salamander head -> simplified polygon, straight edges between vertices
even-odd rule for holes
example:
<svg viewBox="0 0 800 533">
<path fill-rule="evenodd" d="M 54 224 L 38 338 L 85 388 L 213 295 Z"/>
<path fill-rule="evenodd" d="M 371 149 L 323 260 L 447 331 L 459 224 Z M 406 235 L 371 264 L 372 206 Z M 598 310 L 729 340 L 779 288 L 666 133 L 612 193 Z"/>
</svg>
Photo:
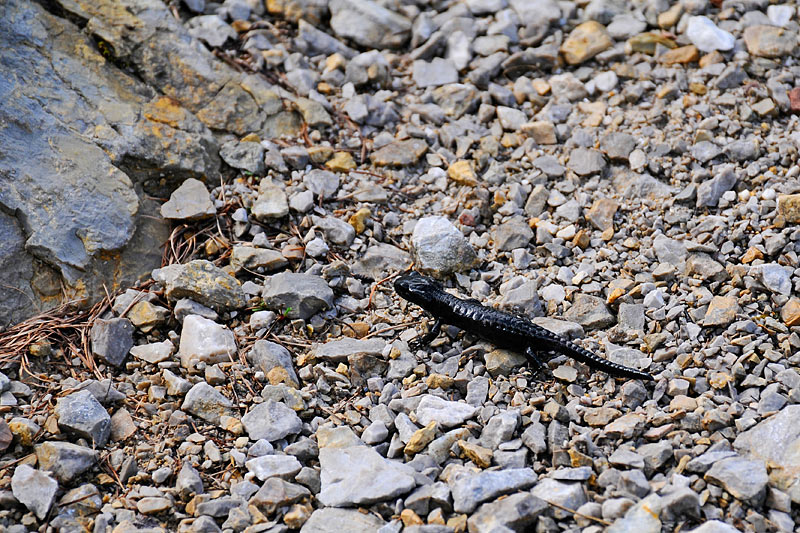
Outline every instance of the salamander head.
<svg viewBox="0 0 800 533">
<path fill-rule="evenodd" d="M 395 280 L 394 287 L 398 295 L 411 302 L 419 304 L 429 299 L 431 291 L 439 287 L 435 281 L 422 275 L 415 271 L 411 271 Z"/>
</svg>

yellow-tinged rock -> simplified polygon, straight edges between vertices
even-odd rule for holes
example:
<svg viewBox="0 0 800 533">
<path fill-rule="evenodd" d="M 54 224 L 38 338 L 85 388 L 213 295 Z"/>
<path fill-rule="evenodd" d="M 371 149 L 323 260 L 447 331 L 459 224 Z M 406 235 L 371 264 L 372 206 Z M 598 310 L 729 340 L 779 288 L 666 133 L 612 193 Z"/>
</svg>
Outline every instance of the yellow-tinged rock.
<svg viewBox="0 0 800 533">
<path fill-rule="evenodd" d="M 405 527 L 409 527 L 417 525 L 424 525 L 423 521 L 411 508 L 405 508 L 400 514 L 400 518 L 403 523 Z"/>
<path fill-rule="evenodd" d="M 33 440 L 40 431 L 40 427 L 31 421 L 26 419 L 22 420 L 13 419 L 7 424 L 11 433 L 16 437 L 20 445 L 27 446 L 32 446 Z"/>
<path fill-rule="evenodd" d="M 127 317 L 135 327 L 139 328 L 145 333 L 150 331 L 153 327 L 166 321 L 169 316 L 169 311 L 163 307 L 155 305 L 147 301 L 139 301 L 128 312 Z"/>
<path fill-rule="evenodd" d="M 360 321 L 355 322 L 342 324 L 342 334 L 345 336 L 355 338 L 362 338 L 369 333 L 370 326 L 366 322 Z"/>
<path fill-rule="evenodd" d="M 583 23 L 577 26 L 569 35 L 562 45 L 560 51 L 566 62 L 572 65 L 579 64 L 591 58 L 607 49 L 613 45 L 613 41 L 604 26 L 598 22 L 591 20 Z"/>
<path fill-rule="evenodd" d="M 294 504 L 286 514 L 285 514 L 283 519 L 285 524 L 292 529 L 299 530 L 310 517 L 313 511 L 313 507 L 310 502 L 308 502 L 301 504 Z"/>
<path fill-rule="evenodd" d="M 295 388 L 299 388 L 299 385 L 288 372 L 285 368 L 279 366 L 275 366 L 266 375 L 267 379 L 271 385 L 285 384 L 286 385 Z"/>
<path fill-rule="evenodd" d="M 671 28 L 677 24 L 683 12 L 683 7 L 681 2 L 677 2 L 668 10 L 658 14 L 657 21 L 658 26 L 663 29 L 667 29 Z"/>
<path fill-rule="evenodd" d="M 340 374 L 346 376 L 350 375 L 349 374 L 349 370 L 346 364 L 340 362 L 335 371 Z"/>
<path fill-rule="evenodd" d="M 434 373 L 429 376 L 426 380 L 426 384 L 430 389 L 434 389 L 438 388 L 443 389 L 448 389 L 452 387 L 454 383 L 454 379 L 448 376 L 442 374 Z"/>
<path fill-rule="evenodd" d="M 366 220 L 371 216 L 371 212 L 369 208 L 363 207 L 350 216 L 348 221 L 350 225 L 354 228 L 357 234 L 360 234 L 364 232 L 366 228 Z"/>
<path fill-rule="evenodd" d="M 666 52 L 658 58 L 659 62 L 666 65 L 681 64 L 688 64 L 699 60 L 699 52 L 695 45 L 687 45 L 670 50 Z"/>
<path fill-rule="evenodd" d="M 782 216 L 787 223 L 800 223 L 800 194 L 782 194 L 778 196 L 778 214 Z"/>
<path fill-rule="evenodd" d="M 532 138 L 540 145 L 552 145 L 557 143 L 557 139 L 555 131 L 555 125 L 549 121 L 536 121 L 524 124 L 523 124 L 521 128 L 522 133 Z"/>
<path fill-rule="evenodd" d="M 656 32 L 645 32 L 630 38 L 626 44 L 626 52 L 631 53 L 637 52 L 651 55 L 655 55 L 656 46 L 659 44 L 671 49 L 678 47 L 675 41 Z"/>
<path fill-rule="evenodd" d="M 519 134 L 515 133 L 504 133 L 501 139 L 500 143 L 503 147 L 508 148 L 514 148 L 520 145 L 522 141 Z"/>
<path fill-rule="evenodd" d="M 682 411 L 687 412 L 694 411 L 697 407 L 697 400 L 688 396 L 684 395 L 676 395 L 670 402 L 669 407 L 669 411 L 673 412 L 678 411 Z"/>
<path fill-rule="evenodd" d="M 433 441 L 436 435 L 438 424 L 437 422 L 433 421 L 423 428 L 416 431 L 409 440 L 404 449 L 404 453 L 408 455 L 414 455 L 425 449 L 429 443 Z"/>
<path fill-rule="evenodd" d="M 427 523 L 431 525 L 445 525 L 444 515 L 441 508 L 438 507 L 429 513 L 427 519 Z"/>
<path fill-rule="evenodd" d="M 543 79 L 538 78 L 533 80 L 532 80 L 531 84 L 535 91 L 541 96 L 543 96 L 549 93 L 551 89 L 551 87 L 548 82 Z"/>
<path fill-rule="evenodd" d="M 347 64 L 347 60 L 344 56 L 337 52 L 327 57 L 325 61 L 325 72 L 332 71 L 338 69 L 344 70 Z"/>
<path fill-rule="evenodd" d="M 588 231 L 581 229 L 576 234 L 572 239 L 572 243 L 582 249 L 586 249 L 590 244 L 590 236 Z"/>
<path fill-rule="evenodd" d="M 609 303 L 612 304 L 620 298 L 625 295 L 625 291 L 618 287 L 609 293 L 608 294 L 608 298 L 605 300 Z"/>
<path fill-rule="evenodd" d="M 328 146 L 320 145 L 317 145 L 306 148 L 310 158 L 314 163 L 318 164 L 322 164 L 329 160 L 333 154 L 334 151 L 332 147 Z"/>
<path fill-rule="evenodd" d="M 691 82 L 689 85 L 689 90 L 693 93 L 699 95 L 705 95 L 707 91 L 707 86 L 704 84 L 696 82 Z"/>
<path fill-rule="evenodd" d="M 601 124 L 605 115 L 607 106 L 604 102 L 579 102 L 578 107 L 580 111 L 588 116 L 582 121 L 582 125 L 586 127 L 596 127 Z"/>
<path fill-rule="evenodd" d="M 255 133 L 249 133 L 240 140 L 240 142 L 256 142 L 260 143 L 261 139 L 259 135 Z"/>
<path fill-rule="evenodd" d="M 699 62 L 699 66 L 702 68 L 712 64 L 724 62 L 725 58 L 719 51 L 716 50 L 707 54 L 700 58 Z"/>
<path fill-rule="evenodd" d="M 708 381 L 711 386 L 716 389 L 722 389 L 726 387 L 729 383 L 733 381 L 733 377 L 729 374 L 725 372 L 721 371 L 712 371 L 709 375 Z"/>
<path fill-rule="evenodd" d="M 477 177 L 470 161 L 466 160 L 459 160 L 450 165 L 447 172 L 449 178 L 455 182 L 462 185 L 468 185 L 473 186 L 478 184 Z"/>
<path fill-rule="evenodd" d="M 781 317 L 785 324 L 790 327 L 800 325 L 800 300 L 796 297 L 791 297 L 781 309 Z"/>
<path fill-rule="evenodd" d="M 676 468 L 676 472 L 680 474 L 684 471 L 687 465 L 693 457 L 690 455 L 685 455 L 683 456 L 682 456 Z"/>
<path fill-rule="evenodd" d="M 454 530 L 454 533 L 464 533 L 467 529 L 467 514 L 461 514 L 452 517 L 448 519 L 446 525 Z"/>
<path fill-rule="evenodd" d="M 356 164 L 351 154 L 348 152 L 340 151 L 342 152 L 336 152 L 331 159 L 326 162 L 325 165 L 329 170 L 336 172 L 348 172 L 356 168 Z"/>
<path fill-rule="evenodd" d="M 755 260 L 759 259 L 763 259 L 764 255 L 758 248 L 752 246 L 742 255 L 741 262 L 744 264 L 748 264 Z"/>
<path fill-rule="evenodd" d="M 576 468 L 584 466 L 593 466 L 593 459 L 579 451 L 572 448 L 570 448 L 567 452 L 570 458 L 571 466 Z"/>
<path fill-rule="evenodd" d="M 488 468 L 491 464 L 493 453 L 490 449 L 463 440 L 459 440 L 458 445 L 461 451 L 461 456 L 470 460 L 476 465 L 481 468 Z"/>
</svg>

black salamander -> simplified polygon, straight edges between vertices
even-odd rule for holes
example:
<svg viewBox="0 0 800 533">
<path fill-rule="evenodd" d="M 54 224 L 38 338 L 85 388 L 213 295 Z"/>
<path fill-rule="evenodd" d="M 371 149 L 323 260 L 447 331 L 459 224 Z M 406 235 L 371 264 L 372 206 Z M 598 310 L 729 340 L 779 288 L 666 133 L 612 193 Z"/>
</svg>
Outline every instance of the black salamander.
<svg viewBox="0 0 800 533">
<path fill-rule="evenodd" d="M 478 301 L 473 299 L 463 300 L 448 293 L 435 281 L 413 271 L 398 278 L 394 284 L 397 294 L 409 301 L 420 306 L 434 316 L 435 322 L 429 332 L 419 341 L 423 344 L 427 344 L 439 335 L 442 324 L 449 324 L 482 337 L 500 347 L 526 354 L 538 370 L 544 365 L 538 357 L 535 352 L 555 351 L 573 358 L 595 369 L 603 371 L 615 377 L 649 380 L 654 379 L 651 375 L 604 359 L 564 338 L 521 317 L 481 305 Z"/>
</svg>

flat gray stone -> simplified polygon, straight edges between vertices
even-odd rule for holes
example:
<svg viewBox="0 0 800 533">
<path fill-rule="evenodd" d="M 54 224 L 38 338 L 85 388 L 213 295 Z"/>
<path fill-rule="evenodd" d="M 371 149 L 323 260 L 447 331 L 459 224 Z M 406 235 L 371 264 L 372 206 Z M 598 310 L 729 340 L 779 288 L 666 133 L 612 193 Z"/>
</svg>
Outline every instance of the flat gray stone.
<svg viewBox="0 0 800 533">
<path fill-rule="evenodd" d="M 420 401 L 415 411 L 418 420 L 421 425 L 425 426 L 434 421 L 444 427 L 451 427 L 460 425 L 474 416 L 477 411 L 477 407 L 461 402 L 445 400 L 437 396 L 429 395 L 424 395 Z"/>
<path fill-rule="evenodd" d="M 768 479 L 765 463 L 761 459 L 751 460 L 738 456 L 723 459 L 713 464 L 711 468 L 705 475 L 706 480 L 720 485 L 734 497 L 741 500 L 755 505 L 761 502 L 765 496 Z"/>
<path fill-rule="evenodd" d="M 800 446 L 800 424 L 796 423 L 800 415 L 800 405 L 787 405 L 776 414 L 760 422 L 753 427 L 739 434 L 734 441 L 734 447 L 738 452 L 755 459 L 759 459 L 766 463 L 779 466 L 787 475 L 796 479 L 800 476 L 800 456 L 796 452 Z M 795 488 L 800 488 L 800 483 L 795 483 Z"/>
<path fill-rule="evenodd" d="M 434 86 L 439 86 L 458 82 L 458 72 L 452 62 L 446 59 L 436 57 L 430 61 L 418 60 L 414 61 L 412 67 L 413 79 L 417 87 L 422 88 Z"/>
<path fill-rule="evenodd" d="M 298 36 L 308 44 L 310 51 L 328 55 L 339 53 L 346 58 L 352 58 L 358 53 L 334 37 L 320 30 L 302 18 L 298 21 Z"/>
<path fill-rule="evenodd" d="M 347 446 L 333 445 L 320 447 L 319 456 L 322 488 L 317 498 L 322 505 L 335 507 L 368 505 L 377 502 L 391 500 L 412 490 L 416 485 L 412 468 L 400 462 L 392 461 L 381 456 L 372 448 L 361 444 Z"/>
<path fill-rule="evenodd" d="M 733 526 L 719 520 L 710 520 L 700 526 L 690 530 L 687 530 L 687 533 L 741 533 L 741 531 Z"/>
<path fill-rule="evenodd" d="M 333 305 L 334 294 L 327 282 L 322 278 L 318 276 L 288 272 L 283 272 L 265 279 L 262 295 L 266 307 L 281 315 L 285 313 L 288 317 L 294 319 L 298 318 L 305 319 L 322 310 L 330 309 Z"/>
<path fill-rule="evenodd" d="M 365 339 L 342 338 L 337 340 L 327 342 L 313 345 L 309 355 L 319 360 L 328 361 L 336 363 L 345 362 L 350 358 L 360 358 L 365 356 L 382 357 L 382 353 L 386 345 L 385 341 L 377 338 Z"/>
<path fill-rule="evenodd" d="M 486 471 L 475 474 L 463 474 L 447 481 L 453 495 L 453 510 L 458 513 L 471 513 L 477 506 L 486 501 L 495 499 L 501 495 L 526 489 L 536 483 L 537 477 L 531 468 L 517 468 L 495 471 Z"/>
<path fill-rule="evenodd" d="M 569 509 L 576 509 L 588 501 L 585 492 L 581 483 L 575 482 L 566 482 L 547 478 L 539 481 L 532 489 L 531 494 L 547 502 L 551 502 L 560 505 Z M 559 516 L 558 511 L 555 516 Z"/>
<path fill-rule="evenodd" d="M 67 431 L 87 439 L 99 447 L 103 447 L 110 437 L 111 419 L 107 411 L 97 400 L 92 393 L 86 390 L 82 390 L 61 398 L 57 402 L 54 412 L 58 420 L 58 425 Z"/>
<path fill-rule="evenodd" d="M 522 531 L 536 520 L 538 516 L 549 508 L 548 504 L 541 499 L 529 493 L 518 493 L 494 502 L 486 503 L 480 506 L 468 520 L 469 530 L 475 533 L 490 533 L 502 527 L 507 528 L 511 531 Z"/>
<path fill-rule="evenodd" d="M 302 422 L 295 412 L 284 404 L 270 400 L 257 405 L 251 409 L 242 417 L 241 421 L 251 440 L 256 441 L 262 439 L 272 442 L 297 433 L 302 429 Z"/>
<path fill-rule="evenodd" d="M 350 271 L 354 275 L 375 280 L 379 280 L 394 272 L 405 270 L 412 262 L 411 255 L 407 252 L 393 245 L 384 243 L 379 243 L 369 247 L 360 259 L 353 264 Z"/>
<path fill-rule="evenodd" d="M 354 227 L 345 221 L 333 216 L 320 217 L 316 216 L 312 216 L 313 223 L 324 233 L 326 240 L 334 244 L 344 246 L 350 246 L 355 238 L 356 234 Z"/>
<path fill-rule="evenodd" d="M 597 328 L 604 328 L 614 324 L 615 319 L 608 309 L 603 299 L 585 294 L 577 292 L 574 296 L 574 301 L 572 307 L 563 315 L 567 319 L 575 322 L 586 328 L 594 329 Z"/>
<path fill-rule="evenodd" d="M 58 490 L 58 482 L 44 472 L 34 469 L 25 463 L 17 466 L 11 479 L 11 486 L 14 497 L 36 515 L 40 520 L 44 520 L 53 504 Z"/>
<path fill-rule="evenodd" d="M 602 173 L 608 164 L 600 151 L 594 149 L 584 148 L 576 148 L 571 151 L 568 164 L 568 168 L 580 176 L 585 176 L 597 173 Z"/>
<path fill-rule="evenodd" d="M 236 31 L 228 24 L 217 15 L 199 15 L 191 18 L 186 21 L 186 28 L 191 35 L 206 42 L 211 47 L 220 47 L 229 39 L 236 39 L 237 35 Z"/>
<path fill-rule="evenodd" d="M 259 480 L 263 481 L 272 477 L 276 477 L 288 479 L 293 479 L 296 474 L 302 469 L 302 465 L 294 456 L 288 455 L 264 455 L 247 461 L 245 465 L 249 471 L 253 473 Z"/>
<path fill-rule="evenodd" d="M 204 492 L 204 488 L 202 480 L 197 470 L 188 462 L 184 462 L 176 478 L 175 487 L 181 497 L 187 499 L 194 495 L 201 494 Z"/>
<path fill-rule="evenodd" d="M 207 260 L 194 260 L 184 264 L 175 264 L 152 271 L 153 279 L 165 286 L 167 298 L 172 301 L 187 298 L 217 310 L 237 309 L 246 306 L 247 299 L 238 281 L 234 278 Z"/>
<path fill-rule="evenodd" d="M 405 17 L 387 9 L 370 0 L 332 0 L 329 5 L 331 15 L 330 26 L 338 36 L 347 38 L 367 48 L 396 48 L 401 46 L 410 38 L 411 22 Z"/>
<path fill-rule="evenodd" d="M 266 179 L 261 182 L 259 189 L 259 194 L 251 209 L 253 216 L 258 220 L 268 221 L 272 219 L 285 217 L 289 212 L 288 200 L 285 191 L 279 186 L 270 183 Z"/>
<path fill-rule="evenodd" d="M 353 532 L 376 533 L 381 527 L 385 525 L 384 521 L 372 514 L 367 514 L 354 510 L 331 508 L 322 508 L 314 511 L 311 516 L 304 524 L 300 530 L 301 533 L 334 533 Z"/>
<path fill-rule="evenodd" d="M 439 277 L 473 268 L 477 261 L 477 254 L 460 230 L 453 225 L 447 218 L 439 216 L 431 216 L 420 219 L 415 226 L 411 237 L 412 251 L 417 267 L 421 272 Z"/>
<path fill-rule="evenodd" d="M 534 234 L 527 222 L 523 217 L 515 216 L 501 224 L 494 226 L 491 233 L 495 249 L 499 251 L 508 251 L 519 248 L 523 248 L 528 245 Z"/>
<path fill-rule="evenodd" d="M 226 416 L 232 416 L 233 412 L 231 401 L 214 388 L 203 381 L 197 383 L 187 392 L 181 407 L 181 409 L 210 423 L 219 426 L 221 425 L 221 417 Z"/>
<path fill-rule="evenodd" d="M 125 358 L 133 345 L 133 337 L 134 327 L 128 318 L 113 318 L 108 320 L 102 319 L 97 319 L 91 329 L 90 333 L 92 344 L 92 350 L 93 354 L 101 358 L 111 365 L 119 366 L 123 363 Z"/>
<path fill-rule="evenodd" d="M 230 263 L 237 271 L 242 269 L 253 270 L 260 268 L 268 272 L 278 270 L 288 265 L 288 261 L 279 251 L 249 246 L 234 246 L 231 253 Z"/>
<path fill-rule="evenodd" d="M 161 206 L 160 211 L 162 216 L 167 219 L 191 221 L 205 219 L 215 215 L 217 210 L 211 200 L 211 196 L 203 182 L 193 178 L 189 178 L 170 195 L 170 199 Z"/>
<path fill-rule="evenodd" d="M 714 177 L 703 182 L 698 186 L 696 204 L 697 208 L 706 207 L 716 207 L 720 199 L 724 193 L 732 189 L 736 184 L 738 179 L 732 168 L 728 167 L 721 171 Z"/>
<path fill-rule="evenodd" d="M 313 169 L 303 176 L 303 182 L 308 190 L 312 191 L 315 196 L 325 199 L 329 199 L 333 197 L 338 189 L 340 184 L 338 175 L 330 171 L 319 169 Z"/>
<path fill-rule="evenodd" d="M 35 446 L 35 452 L 40 470 L 51 472 L 60 482 L 67 483 L 93 466 L 98 461 L 98 452 L 89 448 L 66 442 L 54 441 L 47 441 Z"/>
</svg>

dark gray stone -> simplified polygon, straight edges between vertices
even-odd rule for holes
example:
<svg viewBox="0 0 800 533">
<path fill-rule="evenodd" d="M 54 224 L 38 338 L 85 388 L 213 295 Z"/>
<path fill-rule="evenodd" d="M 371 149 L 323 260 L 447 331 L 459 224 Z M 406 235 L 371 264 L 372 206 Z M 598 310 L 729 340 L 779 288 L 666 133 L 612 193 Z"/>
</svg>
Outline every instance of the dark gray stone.
<svg viewBox="0 0 800 533">
<path fill-rule="evenodd" d="M 35 451 L 39 467 L 42 470 L 51 472 L 60 482 L 67 483 L 93 466 L 98 461 L 98 452 L 89 448 L 66 442 L 52 441 L 47 441 L 35 446 Z"/>
<path fill-rule="evenodd" d="M 54 412 L 58 420 L 58 425 L 67 431 L 89 440 L 99 447 L 104 446 L 110 435 L 111 419 L 108 413 L 90 392 L 86 390 L 82 390 L 61 398 L 57 402 Z"/>
<path fill-rule="evenodd" d="M 698 186 L 696 204 L 697 208 L 706 207 L 716 207 L 720 199 L 725 192 L 732 189 L 736 184 L 738 179 L 732 168 L 728 167 L 721 171 L 714 177 L 705 181 Z"/>
<path fill-rule="evenodd" d="M 133 337 L 134 327 L 128 319 L 124 318 L 114 318 L 106 320 L 102 319 L 97 319 L 91 329 L 92 353 L 101 358 L 111 365 L 119 366 L 123 363 L 133 344 Z"/>
<path fill-rule="evenodd" d="M 329 6 L 331 14 L 330 24 L 335 33 L 341 37 L 348 38 L 365 47 L 382 49 L 400 47 L 409 39 L 411 32 L 411 22 L 405 17 L 393 12 L 370 0 L 333 0 Z"/>
<path fill-rule="evenodd" d="M 568 164 L 568 168 L 580 176 L 585 176 L 596 173 L 600 173 L 605 170 L 607 163 L 601 152 L 597 150 L 588 148 L 576 148 L 571 151 Z"/>
<path fill-rule="evenodd" d="M 235 140 L 224 143 L 220 148 L 220 157 L 231 167 L 249 172 L 258 175 L 263 175 L 266 169 L 264 159 L 264 147 L 258 142 L 242 142 Z"/>
</svg>

